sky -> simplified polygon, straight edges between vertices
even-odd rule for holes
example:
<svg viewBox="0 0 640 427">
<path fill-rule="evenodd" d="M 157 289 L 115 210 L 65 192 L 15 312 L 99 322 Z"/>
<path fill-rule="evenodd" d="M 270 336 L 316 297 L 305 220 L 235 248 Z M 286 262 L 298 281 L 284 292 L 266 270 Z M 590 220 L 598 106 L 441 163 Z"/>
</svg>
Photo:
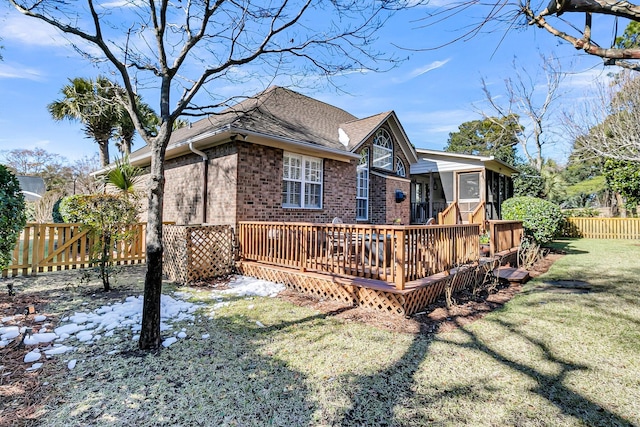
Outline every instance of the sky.
<svg viewBox="0 0 640 427">
<path fill-rule="evenodd" d="M 557 104 L 557 112 L 573 110 L 593 94 L 593 82 L 614 70 L 601 66 L 601 60 L 583 54 L 543 30 L 532 27 L 510 31 L 499 25 L 468 39 L 432 49 L 456 38 L 481 16 L 481 10 L 472 8 L 453 18 L 432 26 L 426 26 L 423 18 L 447 1 L 433 0 L 430 6 L 423 6 L 395 15 L 380 32 L 376 47 L 406 59 L 391 70 L 379 73 L 353 73 L 334 79 L 335 86 L 324 84 L 298 89 L 303 93 L 341 108 L 360 118 L 391 110 L 395 111 L 410 140 L 416 147 L 439 150 L 445 146 L 450 132 L 454 132 L 462 122 L 479 119 L 478 109 L 487 109 L 481 83 L 483 77 L 496 99 L 504 98 L 504 80 L 515 75 L 514 62 L 533 76 L 541 74 L 541 54 L 557 56 L 567 74 L 560 90 L 562 96 Z M 95 78 L 101 71 L 80 57 L 63 37 L 41 22 L 23 16 L 3 3 L 0 7 L 0 42 L 3 59 L 0 63 L 0 152 L 8 150 L 41 148 L 60 155 L 71 162 L 97 153 L 97 145 L 83 134 L 81 124 L 66 121 L 56 122 L 51 118 L 46 108 L 49 103 L 60 98 L 60 89 L 73 77 Z M 569 153 L 570 142 L 561 136 L 561 130 L 556 133 L 554 145 L 547 147 L 544 155 L 561 162 Z M 594 36 L 603 31 L 602 44 L 611 43 L 611 25 L 601 24 L 596 20 L 594 24 Z M 258 77 L 253 86 L 269 85 Z M 154 107 L 151 97 L 143 94 L 143 98 Z M 137 138 L 133 149 L 141 147 L 142 141 Z M 577 22 L 584 18 L 576 16 Z"/>
</svg>

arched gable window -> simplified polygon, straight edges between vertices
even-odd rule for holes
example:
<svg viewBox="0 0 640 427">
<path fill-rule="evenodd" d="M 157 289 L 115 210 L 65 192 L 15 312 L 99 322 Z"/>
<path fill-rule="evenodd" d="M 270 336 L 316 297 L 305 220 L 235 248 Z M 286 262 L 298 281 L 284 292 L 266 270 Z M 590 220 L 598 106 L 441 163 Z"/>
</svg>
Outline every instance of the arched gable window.
<svg viewBox="0 0 640 427">
<path fill-rule="evenodd" d="M 396 174 L 401 177 L 406 177 L 406 169 L 403 161 L 398 157 L 396 157 Z"/>
<path fill-rule="evenodd" d="M 369 148 L 364 148 L 361 152 L 361 158 L 358 166 L 357 167 L 357 173 L 356 216 L 358 220 L 368 220 L 369 183 Z"/>
<path fill-rule="evenodd" d="M 374 167 L 380 168 L 388 170 L 393 170 L 393 141 L 388 132 L 384 129 L 379 129 L 375 135 L 373 143 L 373 159 L 372 163 Z"/>
</svg>

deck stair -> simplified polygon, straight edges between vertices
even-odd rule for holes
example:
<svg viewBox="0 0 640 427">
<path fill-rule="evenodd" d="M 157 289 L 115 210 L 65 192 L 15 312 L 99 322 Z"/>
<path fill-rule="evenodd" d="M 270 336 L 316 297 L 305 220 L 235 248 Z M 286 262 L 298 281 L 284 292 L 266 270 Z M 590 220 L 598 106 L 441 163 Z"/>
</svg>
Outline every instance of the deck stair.
<svg viewBox="0 0 640 427">
<path fill-rule="evenodd" d="M 506 266 L 502 266 L 497 268 L 493 271 L 493 275 L 499 279 L 507 281 L 511 284 L 522 284 L 529 280 L 530 276 L 528 271 L 524 269 L 520 268 L 510 267 Z"/>
</svg>

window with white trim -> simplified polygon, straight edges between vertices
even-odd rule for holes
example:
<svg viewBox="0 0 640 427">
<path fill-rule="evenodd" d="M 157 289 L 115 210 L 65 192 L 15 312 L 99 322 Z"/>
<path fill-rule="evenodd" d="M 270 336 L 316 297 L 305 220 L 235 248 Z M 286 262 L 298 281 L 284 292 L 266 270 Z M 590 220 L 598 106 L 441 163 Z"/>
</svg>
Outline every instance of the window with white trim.
<svg viewBox="0 0 640 427">
<path fill-rule="evenodd" d="M 283 156 L 283 176 L 282 199 L 282 206 L 286 208 L 322 208 L 322 177 L 323 163 L 322 159 L 285 152 Z"/>
<path fill-rule="evenodd" d="M 361 220 L 368 220 L 369 183 L 369 149 L 366 148 L 361 151 L 361 158 L 358 166 L 357 167 L 357 174 L 356 215 L 356 219 Z"/>
<path fill-rule="evenodd" d="M 396 174 L 401 177 L 406 177 L 406 171 L 405 166 L 402 160 L 398 157 L 396 157 Z"/>
<path fill-rule="evenodd" d="M 372 166 L 389 170 L 393 170 L 393 144 L 390 134 L 384 129 L 379 129 L 376 133 L 373 143 L 373 157 Z"/>
</svg>

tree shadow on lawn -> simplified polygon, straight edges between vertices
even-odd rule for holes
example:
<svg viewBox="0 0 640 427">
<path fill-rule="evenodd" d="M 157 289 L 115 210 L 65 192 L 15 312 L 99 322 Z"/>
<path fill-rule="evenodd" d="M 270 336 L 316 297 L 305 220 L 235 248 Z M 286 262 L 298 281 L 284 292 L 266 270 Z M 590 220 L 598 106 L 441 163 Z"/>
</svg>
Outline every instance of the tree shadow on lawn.
<svg viewBox="0 0 640 427">
<path fill-rule="evenodd" d="M 417 412 L 428 406 L 439 408 L 445 406 L 448 400 L 461 396 L 468 399 L 477 394 L 477 405 L 482 406 L 482 396 L 498 391 L 479 383 L 466 384 L 452 382 L 443 390 L 418 396 L 413 390 L 420 385 L 416 376 L 421 364 L 430 356 L 430 347 L 438 343 L 482 353 L 510 370 L 524 375 L 535 384 L 530 390 L 559 409 L 561 413 L 587 425 L 632 425 L 632 422 L 609 410 L 565 385 L 565 381 L 572 372 L 590 370 L 588 366 L 563 360 L 544 342 L 517 330 L 517 326 L 498 319 L 488 320 L 499 326 L 518 340 L 522 339 L 530 345 L 534 354 L 541 354 L 544 362 L 555 367 L 551 375 L 547 366 L 538 368 L 519 361 L 517 355 L 510 356 L 507 349 L 503 351 L 484 340 L 463 321 L 453 319 L 459 323 L 459 330 L 467 339 L 462 342 L 457 339 L 449 339 L 447 334 L 431 335 L 428 330 L 416 335 L 409 348 L 400 359 L 388 368 L 374 374 L 354 378 L 349 382 L 352 390 L 351 406 L 334 425 L 409 425 L 427 423 L 421 416 L 412 412 Z M 453 414 L 439 413 L 435 418 L 441 417 L 437 422 L 464 422 Z M 524 418 L 531 420 L 516 407 L 507 417 L 511 421 Z M 394 414 L 397 410 L 404 411 L 405 417 L 400 419 Z M 417 401 L 410 406 L 405 406 L 411 398 Z M 459 363 L 465 363 L 463 358 Z"/>
<path fill-rule="evenodd" d="M 138 426 L 177 425 L 209 426 L 218 425 L 309 425 L 315 405 L 308 398 L 310 393 L 303 373 L 290 369 L 285 362 L 261 353 L 255 341 L 259 329 L 243 320 L 222 318 L 196 324 L 188 330 L 189 336 L 158 352 L 140 352 L 133 343 L 125 344 L 119 353 L 110 355 L 103 352 L 85 355 L 73 371 L 60 370 L 51 387 L 52 399 L 48 404 L 55 409 L 41 419 L 43 425 L 81 426 L 86 425 L 134 425 Z M 242 320 L 246 329 L 241 333 L 236 330 Z M 208 339 L 199 339 L 201 333 L 211 334 Z"/>
<path fill-rule="evenodd" d="M 440 340 L 449 344 L 480 351 L 502 364 L 525 375 L 535 382 L 536 386 L 530 390 L 553 404 L 564 414 L 572 417 L 588 425 L 632 425 L 631 422 L 608 410 L 584 396 L 562 384 L 571 372 L 590 369 L 587 366 L 568 362 L 554 355 L 552 350 L 544 342 L 519 331 L 512 325 L 497 318 L 490 321 L 501 326 L 509 333 L 514 334 L 524 339 L 540 351 L 546 361 L 550 362 L 558 368 L 558 374 L 549 374 L 520 362 L 516 361 L 505 353 L 491 347 L 469 329 L 461 329 L 462 333 L 470 340 L 464 344 L 444 339 Z"/>
</svg>

